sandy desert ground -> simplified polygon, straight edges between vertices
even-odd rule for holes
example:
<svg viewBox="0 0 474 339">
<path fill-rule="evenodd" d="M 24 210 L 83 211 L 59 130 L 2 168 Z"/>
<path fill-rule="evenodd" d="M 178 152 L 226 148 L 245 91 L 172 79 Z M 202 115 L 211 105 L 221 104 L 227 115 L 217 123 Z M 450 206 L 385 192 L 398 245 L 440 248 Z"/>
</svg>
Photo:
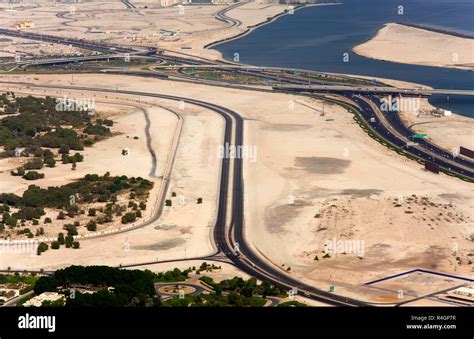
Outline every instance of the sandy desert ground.
<svg viewBox="0 0 474 339">
<path fill-rule="evenodd" d="M 353 48 L 354 53 L 370 58 L 394 62 L 431 66 L 456 68 L 470 70 L 474 69 L 474 39 L 469 39 L 430 31 L 393 23 L 388 23 L 382 27 L 372 39 Z"/>
<path fill-rule="evenodd" d="M 474 123 L 471 118 L 466 117 L 455 114 L 448 116 L 435 116 L 424 114 L 419 114 L 419 111 L 405 110 L 401 112 L 401 118 L 405 125 L 411 128 L 417 133 L 427 133 L 430 140 L 447 150 L 453 152 L 459 151 L 460 146 L 470 149 L 474 149 Z M 421 110 L 428 111 L 435 108 L 425 99 L 420 99 L 420 106 Z"/>
<path fill-rule="evenodd" d="M 334 284 L 342 294 L 355 292 L 354 286 L 359 286 L 372 279 L 418 267 L 468 275 L 472 273 L 470 262 L 472 251 L 473 213 L 471 197 L 474 192 L 472 186 L 444 176 L 434 176 L 423 171 L 418 164 L 402 158 L 370 139 L 353 123 L 352 116 L 337 108 L 333 108 L 322 118 L 318 112 L 303 113 L 297 105 L 294 113 L 284 109 L 275 109 L 271 117 L 261 115 L 247 124 L 247 138 L 259 146 L 260 159 L 255 167 L 246 166 L 247 186 L 258 187 L 246 193 L 246 209 L 249 213 L 246 222 L 248 237 L 262 254 L 284 270 L 290 267 L 292 274 L 325 289 Z M 324 259 L 325 242 L 334 240 L 356 240 L 365 250 L 361 260 L 358 252 L 334 255 Z M 371 294 L 365 288 L 361 287 L 358 292 Z M 462 265 L 456 261 L 455 256 L 462 257 Z M 453 249 L 457 246 L 459 253 L 454 254 Z M 309 103 L 317 108 L 321 104 Z"/>
<path fill-rule="evenodd" d="M 75 81 L 79 85 L 99 84 L 107 89 L 120 82 L 119 88 L 174 94 L 186 93 L 190 97 L 211 101 L 237 111 L 245 117 L 245 144 L 258 147 L 257 161 L 244 161 L 246 218 L 245 226 L 248 239 L 260 254 L 284 270 L 314 285 L 326 289 L 333 284 L 341 294 L 370 296 L 373 291 L 361 286 L 364 282 L 413 268 L 424 268 L 467 275 L 473 270 L 470 261 L 473 250 L 472 236 L 474 232 L 472 203 L 474 196 L 472 185 L 444 175 L 435 175 L 424 171 L 419 164 L 408 160 L 390 151 L 366 136 L 349 114 L 339 107 L 326 105 L 326 116 L 321 116 L 322 102 L 283 94 L 272 94 L 148 79 L 132 78 L 125 84 L 120 77 L 109 75 L 78 75 Z M 164 259 L 190 257 L 210 250 L 209 229 L 215 204 L 208 204 L 208 214 L 193 209 L 186 213 L 178 209 L 165 212 L 158 228 L 148 227 L 124 234 L 84 241 L 79 250 L 70 250 L 66 259 L 62 251 L 49 251 L 40 256 L 2 258 L 2 266 L 41 267 L 48 268 L 64 266 L 72 262 L 87 264 L 97 263 L 112 264 L 139 262 L 157 258 Z M 206 189 L 209 193 L 205 201 L 216 197 L 217 160 L 213 151 L 222 139 L 218 134 L 209 135 L 204 121 L 214 124 L 213 131 L 222 128 L 222 121 L 211 113 L 187 114 L 188 130 L 184 129 L 172 185 L 177 189 L 194 183 L 190 192 Z M 334 240 L 352 240 L 362 245 L 363 253 L 339 253 L 323 259 L 324 242 Z M 69 82 L 68 76 L 39 76 L 38 83 L 57 84 Z M 201 153 L 207 150 L 208 162 L 200 163 Z M 122 248 L 127 241 L 132 244 L 129 252 L 124 252 Z M 175 235 L 185 233 L 192 224 L 191 233 L 181 238 Z M 204 172 L 195 172 L 197 164 Z M 22 79 L 18 75 L 6 79 Z"/>
<path fill-rule="evenodd" d="M 15 58 L 16 54 L 20 55 L 20 60 L 25 58 L 36 57 L 45 57 L 53 55 L 67 55 L 71 56 L 76 55 L 89 55 L 93 52 L 83 50 L 72 46 L 40 42 L 34 42 L 27 39 L 15 38 L 5 38 L 5 41 L 0 42 L 0 57 L 5 58 Z"/>
</svg>

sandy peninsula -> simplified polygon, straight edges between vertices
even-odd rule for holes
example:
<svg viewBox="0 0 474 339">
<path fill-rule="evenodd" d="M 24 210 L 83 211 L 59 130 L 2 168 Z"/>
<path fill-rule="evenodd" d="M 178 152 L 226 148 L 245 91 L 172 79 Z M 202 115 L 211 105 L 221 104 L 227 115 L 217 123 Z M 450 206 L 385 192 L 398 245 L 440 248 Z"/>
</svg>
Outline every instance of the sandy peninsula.
<svg viewBox="0 0 474 339">
<path fill-rule="evenodd" d="M 375 59 L 401 63 L 422 65 L 440 67 L 446 67 L 470 70 L 474 69 L 474 39 L 465 38 L 394 23 L 388 23 L 382 27 L 372 39 L 353 48 L 353 52 L 362 56 Z"/>
</svg>

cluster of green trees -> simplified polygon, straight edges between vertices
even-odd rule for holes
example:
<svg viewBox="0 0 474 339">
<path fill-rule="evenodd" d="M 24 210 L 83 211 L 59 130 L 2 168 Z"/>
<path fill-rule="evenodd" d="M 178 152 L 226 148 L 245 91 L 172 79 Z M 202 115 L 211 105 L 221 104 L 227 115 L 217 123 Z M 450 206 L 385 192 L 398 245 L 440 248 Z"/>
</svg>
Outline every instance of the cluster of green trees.
<svg viewBox="0 0 474 339">
<path fill-rule="evenodd" d="M 75 130 L 84 128 L 91 123 L 91 117 L 87 112 L 81 111 L 58 111 L 56 108 L 56 99 L 50 97 L 42 98 L 30 96 L 24 97 L 16 97 L 14 101 L 10 100 L 4 94 L 0 98 L 4 106 L 9 107 L 4 112 L 8 114 L 11 113 L 16 115 L 7 117 L 1 120 L 0 125 L 0 145 L 4 146 L 8 150 L 12 150 L 18 147 L 45 147 L 58 148 L 64 145 L 75 150 L 83 150 L 83 142 Z M 64 128 L 60 126 L 71 126 L 71 128 Z"/>
<path fill-rule="evenodd" d="M 205 276 L 200 278 L 204 282 L 213 287 L 214 293 L 196 295 L 198 296 L 187 295 L 183 298 L 176 297 L 163 302 L 163 306 L 180 307 L 186 307 L 190 306 L 195 307 L 262 307 L 267 303 L 266 296 L 276 296 L 287 297 L 286 293 L 282 288 L 271 285 L 265 281 L 258 285 L 256 278 L 251 278 L 247 280 L 237 277 L 228 280 L 224 280 L 219 283 L 215 282 L 209 277 Z"/>
<path fill-rule="evenodd" d="M 24 227 L 26 220 L 32 220 L 34 225 L 40 225 L 38 220 L 41 216 L 45 214 L 44 210 L 40 208 L 25 207 L 21 207 L 18 211 L 14 213 L 10 213 L 9 210 L 3 209 L 5 211 L 1 214 L 0 225 L 0 232 L 5 230 L 6 225 L 10 227 L 10 228 L 14 228 L 18 225 L 18 221 L 21 221 L 21 225 Z M 26 234 L 30 237 L 34 237 L 31 231 L 22 233 L 17 232 L 17 234 Z M 41 234 L 41 230 L 36 230 L 39 231 Z M 9 207 L 4 205 L 3 207 Z"/>
<path fill-rule="evenodd" d="M 246 297 L 259 296 L 275 296 L 286 297 L 287 295 L 284 289 L 278 286 L 272 285 L 266 281 L 264 281 L 260 284 L 258 284 L 256 279 L 252 278 L 245 280 L 240 277 L 236 277 L 227 280 L 223 280 L 218 283 L 214 282 L 213 279 L 207 276 L 200 277 L 200 280 L 207 284 L 211 286 L 217 294 L 224 292 L 232 292 L 240 294 Z"/>
<path fill-rule="evenodd" d="M 133 212 L 128 212 L 124 215 L 122 216 L 121 220 L 122 224 L 124 224 L 133 223 L 137 218 L 141 218 L 142 214 L 141 215 L 141 211 L 131 211 Z"/>
<path fill-rule="evenodd" d="M 59 149 L 59 153 L 62 155 L 61 160 L 64 164 L 72 163 L 72 169 L 76 168 L 76 163 L 83 161 L 83 156 L 79 153 L 69 156 L 71 150 L 80 151 L 96 142 L 113 134 L 109 127 L 113 126 L 113 121 L 108 119 L 99 119 L 92 116 L 86 111 L 58 110 L 56 99 L 51 97 L 39 98 L 31 96 L 23 97 L 15 97 L 13 93 L 5 93 L 0 95 L 0 104 L 4 109 L 4 113 L 13 115 L 0 120 L 0 146 L 4 146 L 4 150 L 0 157 L 7 157 L 18 156 L 18 149 L 24 149 L 20 155 L 25 156 L 34 155 L 34 159 L 10 174 L 20 176 L 28 180 L 36 180 L 44 177 L 44 175 L 34 171 L 40 169 L 45 165 L 49 167 L 54 167 L 56 163 L 53 152 L 41 148 L 48 148 Z"/>
<path fill-rule="evenodd" d="M 38 170 L 43 168 L 44 163 L 42 159 L 40 158 L 33 158 L 33 159 L 24 164 L 23 167 L 24 170 Z"/>
<path fill-rule="evenodd" d="M 85 149 L 82 141 L 77 133 L 74 129 L 69 129 L 58 127 L 53 130 L 48 131 L 46 134 L 38 136 L 35 140 L 41 147 L 54 148 L 60 148 L 79 151 Z"/>
<path fill-rule="evenodd" d="M 14 274 L 10 274 L 6 275 L 0 274 L 0 284 L 4 285 L 8 288 L 18 288 L 19 284 L 23 285 L 20 290 L 18 294 L 22 295 L 32 290 L 38 278 L 36 274 L 28 275 L 21 275 L 17 272 Z"/>
<path fill-rule="evenodd" d="M 35 180 L 42 179 L 46 176 L 42 173 L 40 173 L 36 171 L 27 171 L 22 177 L 27 180 Z"/>
<path fill-rule="evenodd" d="M 112 120 L 108 119 L 96 119 L 96 123 L 100 125 L 104 125 L 110 127 L 112 127 L 114 123 L 113 122 Z"/>
<path fill-rule="evenodd" d="M 17 230 L 17 235 L 21 235 L 26 234 L 28 238 L 33 238 L 34 236 L 30 229 L 28 228 L 23 228 L 25 229 Z"/>
<path fill-rule="evenodd" d="M 55 167 L 56 161 L 54 158 L 54 154 L 49 150 L 43 150 L 40 148 L 31 149 L 31 148 L 24 151 L 23 154 L 24 155 L 30 154 L 31 151 L 34 156 L 34 158 L 30 160 L 23 165 L 17 168 L 16 171 L 11 171 L 11 175 L 16 176 L 21 176 L 28 180 L 34 180 L 39 179 L 44 177 L 44 175 L 35 171 L 32 171 L 31 170 L 39 170 L 43 168 L 43 166 L 51 167 Z"/>
<path fill-rule="evenodd" d="M 107 136 L 111 134 L 111 130 L 107 127 L 106 127 L 101 124 L 97 123 L 95 124 L 89 124 L 84 128 L 83 132 L 90 135 Z"/>
<path fill-rule="evenodd" d="M 217 269 L 221 269 L 221 266 L 218 266 L 214 264 L 208 264 L 207 262 L 203 262 L 200 266 L 199 269 L 196 270 L 196 274 L 200 274 L 201 272 L 205 271 L 209 272 Z"/>
<path fill-rule="evenodd" d="M 45 214 L 45 212 L 42 208 L 30 207 L 21 207 L 18 211 L 18 212 L 13 213 L 12 216 L 18 219 L 28 220 L 39 219 Z"/>
<path fill-rule="evenodd" d="M 39 278 L 35 285 L 34 290 L 35 294 L 40 294 L 44 292 L 62 291 L 66 291 L 66 306 L 90 306 L 94 307 L 127 306 L 156 306 L 160 304 L 160 301 L 156 294 L 153 281 L 154 275 L 151 271 L 145 270 L 125 270 L 104 266 L 69 266 L 71 267 L 56 271 L 53 276 L 43 277 Z M 86 293 L 75 292 L 73 298 L 68 291 L 75 286 L 93 286 L 100 289 L 98 292 L 90 294 Z"/>
<path fill-rule="evenodd" d="M 202 306 L 221 307 L 228 306 L 249 307 L 263 307 L 267 301 L 264 297 L 271 296 L 287 297 L 287 295 L 283 288 L 272 285 L 264 280 L 260 285 L 255 278 L 245 279 L 238 277 L 218 282 L 207 276 L 200 277 L 202 281 L 213 288 L 214 293 L 195 295 L 197 296 L 187 295 L 183 298 L 177 297 L 161 302 L 155 291 L 154 282 L 175 282 L 187 280 L 190 274 L 195 268 L 189 268 L 183 271 L 177 268 L 167 272 L 155 273 L 148 270 L 131 270 L 102 266 L 72 266 L 56 271 L 54 275 L 41 277 L 35 281 L 34 290 L 36 295 L 46 292 L 55 292 L 66 293 L 66 306 L 90 306 L 94 307 L 121 306 L 157 306 L 184 307 L 191 306 L 198 307 Z M 93 294 L 76 292 L 72 295 L 69 290 L 76 287 L 83 287 L 98 290 Z M 298 307 L 307 305 L 294 301 L 282 303 L 282 307 Z M 208 267 L 207 263 L 203 263 L 200 268 Z"/>
<path fill-rule="evenodd" d="M 39 217 L 45 213 L 43 209 L 33 208 L 26 207 L 28 208 L 21 208 L 18 212 L 11 214 L 7 212 L 2 213 L 0 221 L 0 232 L 4 231 L 6 225 L 13 229 L 18 226 L 24 227 L 26 224 L 26 220 L 31 220 L 33 226 L 39 226 Z M 26 229 L 17 231 L 17 235 L 27 234 L 29 238 L 33 238 L 33 234 L 28 228 Z M 40 227 L 36 229 L 36 236 L 44 235 L 44 227 Z M 46 217 L 44 221 L 45 224 L 52 223 L 51 217 Z M 18 221 L 20 221 L 20 225 L 18 225 Z"/>
<path fill-rule="evenodd" d="M 94 174 L 89 174 L 75 182 L 57 187 L 48 187 L 47 190 L 31 184 L 21 197 L 10 193 L 4 193 L 0 194 L 0 203 L 8 206 L 21 207 L 50 208 L 65 209 L 76 203 L 113 202 L 117 202 L 117 196 L 127 190 L 135 192 L 139 198 L 145 196 L 153 186 L 153 182 L 139 177 L 139 178 L 123 176 L 117 177 L 111 176 L 108 172 L 102 176 Z M 74 202 L 71 204 L 71 197 L 74 197 Z"/>
<path fill-rule="evenodd" d="M 0 106 L 5 107 L 12 104 L 13 108 L 14 106 L 16 111 L 15 98 L 15 93 L 10 91 L 8 91 L 5 93 L 0 94 Z"/>
<path fill-rule="evenodd" d="M 65 225 L 65 229 L 68 231 L 66 236 L 65 237 L 63 233 L 59 233 L 58 236 L 57 240 L 52 242 L 51 245 L 51 249 L 59 249 L 61 245 L 63 245 L 67 248 L 70 248 L 77 249 L 80 247 L 80 243 L 77 241 L 75 241 L 73 235 L 77 235 L 77 231 L 74 225 Z M 71 227 L 68 226 L 73 226 Z"/>
<path fill-rule="evenodd" d="M 193 271 L 191 268 L 184 270 L 183 271 L 177 268 L 176 267 L 175 269 L 168 271 L 155 274 L 154 279 L 155 282 L 175 282 L 184 281 L 189 278 L 189 273 Z"/>
<path fill-rule="evenodd" d="M 82 162 L 84 160 L 84 156 L 79 153 L 75 153 L 75 154 L 71 156 L 66 154 L 62 154 L 61 159 L 62 163 L 65 164 L 72 163 L 74 164 L 78 162 Z"/>
<path fill-rule="evenodd" d="M 183 299 L 175 297 L 176 298 L 169 299 L 163 302 L 163 306 L 176 307 L 190 307 L 188 306 L 197 307 L 262 307 L 266 304 L 267 300 L 261 297 L 246 297 L 235 292 L 231 292 L 227 294 L 219 294 L 215 293 L 207 294 L 201 294 L 196 296 L 186 295 Z"/>
<path fill-rule="evenodd" d="M 83 203 L 107 202 L 106 209 L 100 208 L 103 214 L 85 226 L 91 231 L 96 229 L 97 223 L 102 224 L 113 220 L 113 213 L 120 215 L 126 210 L 125 206 L 116 205 L 118 195 L 129 191 L 133 193 L 135 197 L 143 199 L 147 197 L 149 191 L 153 186 L 153 182 L 145 179 L 125 176 L 113 177 L 108 172 L 102 176 L 94 174 L 89 174 L 73 183 L 57 187 L 49 187 L 45 189 L 31 184 L 22 196 L 10 193 L 0 193 L 0 212 L 2 217 L 0 221 L 0 231 L 4 230 L 6 225 L 12 228 L 17 226 L 20 219 L 23 223 L 27 220 L 33 221 L 33 225 L 39 225 L 39 219 L 46 214 L 43 208 L 53 208 L 61 210 L 58 215 L 58 219 L 63 220 L 67 217 L 74 217 L 85 212 L 79 207 Z M 134 221 L 142 216 L 138 206 L 136 211 L 128 212 L 123 216 L 122 221 L 126 223 Z M 10 213 L 10 206 L 20 209 L 14 213 Z M 97 209 L 90 209 L 89 215 L 96 215 Z M 48 216 L 44 221 L 45 224 L 53 222 Z M 139 207 L 147 207 L 144 203 L 139 203 Z M 73 232 L 68 229 L 68 233 Z"/>
</svg>

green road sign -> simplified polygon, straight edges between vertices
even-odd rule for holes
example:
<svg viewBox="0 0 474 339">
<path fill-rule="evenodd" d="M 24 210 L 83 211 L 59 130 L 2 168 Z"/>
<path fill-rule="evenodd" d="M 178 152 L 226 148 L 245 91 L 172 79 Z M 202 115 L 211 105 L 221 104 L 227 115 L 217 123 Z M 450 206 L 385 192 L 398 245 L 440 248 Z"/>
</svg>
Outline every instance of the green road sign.
<svg viewBox="0 0 474 339">
<path fill-rule="evenodd" d="M 411 137 L 414 139 L 419 139 L 427 137 L 427 134 L 423 134 L 425 133 L 421 134 L 416 134 Z"/>
<path fill-rule="evenodd" d="M 332 285 L 330 286 L 329 287 L 329 292 L 334 292 L 334 286 Z"/>
</svg>

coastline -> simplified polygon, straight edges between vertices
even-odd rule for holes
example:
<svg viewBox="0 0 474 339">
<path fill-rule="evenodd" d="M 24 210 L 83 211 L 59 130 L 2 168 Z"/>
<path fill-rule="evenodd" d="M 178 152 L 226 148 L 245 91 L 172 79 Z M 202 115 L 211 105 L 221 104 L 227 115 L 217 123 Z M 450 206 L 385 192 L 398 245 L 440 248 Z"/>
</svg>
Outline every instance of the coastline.
<svg viewBox="0 0 474 339">
<path fill-rule="evenodd" d="M 431 87 L 420 83 L 386 78 L 352 74 L 346 73 L 324 72 L 317 72 L 319 73 L 343 75 L 351 78 L 374 79 L 389 86 L 412 88 L 433 88 Z M 205 48 L 211 49 L 221 44 L 229 42 L 243 37 L 249 34 L 258 28 L 274 22 L 284 15 L 288 15 L 287 10 L 270 18 L 266 21 L 252 26 L 252 28 L 248 29 L 244 32 L 235 36 L 211 43 L 205 46 Z M 444 145 L 448 139 L 449 140 L 453 141 L 449 146 L 451 149 L 451 145 L 455 145 L 454 141 L 459 141 L 456 137 L 456 129 L 450 128 L 446 131 L 447 135 L 442 136 L 442 134 L 434 133 L 433 142 Z M 452 111 L 452 118 L 442 118 L 444 123 L 451 121 L 460 122 L 461 128 L 463 124 L 469 124 L 469 119 L 473 119 L 474 117 L 467 117 Z M 404 112 L 400 112 L 405 123 L 409 125 L 417 125 L 417 121 L 425 121 L 426 117 L 416 117 L 410 116 Z M 422 99 L 422 106 L 427 109 L 434 109 L 439 107 L 429 103 L 428 99 Z M 223 62 L 232 64 L 233 63 L 243 65 L 243 64 L 224 59 L 221 54 L 220 60 Z M 309 7 L 318 6 L 316 5 L 311 5 L 309 6 L 298 6 L 294 11 Z M 373 35 L 365 41 L 369 41 L 377 35 L 381 28 Z M 378 59 L 360 55 L 365 58 L 377 60 Z M 297 69 L 293 69 L 300 71 L 308 71 L 312 72 L 311 70 Z M 467 145 L 470 142 L 464 141 L 463 144 Z M 285 69 L 285 67 L 280 67 L 278 68 Z M 330 6 L 335 4 L 326 4 Z M 251 67 L 252 65 L 244 64 Z M 430 128 L 425 125 L 426 129 Z M 415 130 L 419 130 L 418 126 Z"/>
<path fill-rule="evenodd" d="M 212 49 L 217 52 L 220 56 L 220 61 L 231 62 L 224 59 L 221 52 L 213 48 L 225 43 L 242 38 L 257 29 L 274 22 L 280 18 L 286 15 L 293 15 L 289 14 L 288 10 L 284 10 L 284 11 L 267 18 L 267 20 L 261 22 L 250 26 L 247 26 L 246 30 L 231 37 L 226 38 L 214 41 L 207 44 L 203 46 L 203 49 Z M 294 7 L 294 12 L 298 11 L 305 8 L 334 5 L 338 5 L 341 3 L 328 3 L 326 4 L 301 4 Z"/>
<path fill-rule="evenodd" d="M 276 21 L 281 17 L 288 14 L 285 10 L 285 13 L 281 13 L 264 22 L 254 25 L 251 29 L 232 37 L 208 43 L 205 47 L 207 49 L 211 49 L 221 56 L 216 59 L 223 62 L 231 64 L 235 62 L 224 59 L 221 52 L 213 48 L 222 44 L 230 42 L 244 37 L 258 28 Z M 397 80 L 392 78 L 353 74 L 349 72 L 329 72 L 321 71 L 318 73 L 335 74 L 344 75 L 353 78 L 362 78 L 367 77 L 373 79 L 390 79 L 396 82 L 404 82 L 413 84 L 416 87 L 431 87 L 420 82 L 405 80 Z M 416 66 L 429 66 L 434 67 L 434 65 L 417 64 L 400 62 L 391 60 L 383 60 L 387 62 Z M 439 66 L 440 69 L 452 69 L 454 70 L 468 72 L 472 70 L 460 67 L 455 67 Z M 351 51 L 355 54 L 363 58 L 377 61 L 381 61 L 379 59 L 363 55 L 354 51 L 357 46 L 353 46 Z M 458 113 L 456 109 L 444 108 L 452 110 L 454 114 L 460 117 L 474 118 L 474 116 L 463 113 Z M 298 9 L 306 8 L 316 6 L 336 5 L 336 3 L 332 4 L 319 4 L 303 6 L 298 7 Z M 381 29 L 380 27 L 375 34 L 363 42 L 358 45 L 360 45 L 374 38 Z M 430 29 L 422 28 L 427 31 L 440 32 L 442 30 L 434 29 L 428 30 Z M 234 63 L 236 64 L 252 66 L 252 64 Z M 287 67 L 277 67 L 280 68 L 289 68 Z M 411 25 L 406 25 L 407 27 L 411 27 Z M 296 70 L 299 68 L 290 68 Z M 435 106 L 440 108 L 440 106 Z"/>
</svg>

